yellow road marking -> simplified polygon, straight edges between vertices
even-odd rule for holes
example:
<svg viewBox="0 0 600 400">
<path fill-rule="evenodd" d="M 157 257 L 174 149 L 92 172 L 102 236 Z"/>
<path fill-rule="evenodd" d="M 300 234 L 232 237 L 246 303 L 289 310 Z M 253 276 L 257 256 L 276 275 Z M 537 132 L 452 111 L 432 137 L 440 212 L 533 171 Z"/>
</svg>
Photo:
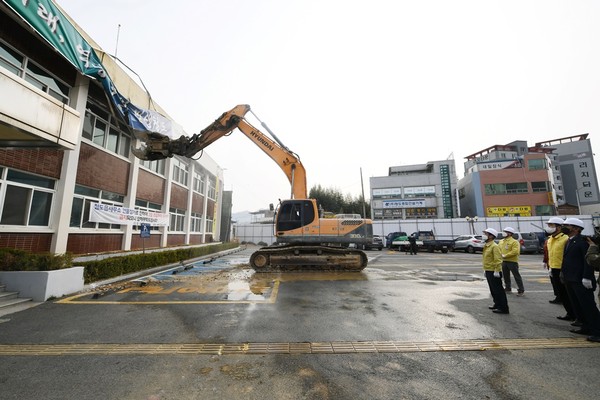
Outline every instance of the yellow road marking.
<svg viewBox="0 0 600 400">
<path fill-rule="evenodd" d="M 383 353 L 434 352 L 465 351 L 554 349 L 600 347 L 600 343 L 589 342 L 584 338 L 541 338 L 537 339 L 469 339 L 442 341 L 405 342 L 399 341 L 350 341 L 328 342 L 235 343 L 213 344 L 176 343 L 160 344 L 0 344 L 0 356 L 53 356 L 98 355 L 214 355 L 289 354 L 338 354 Z"/>
<path fill-rule="evenodd" d="M 54 303 L 65 304 L 89 304 L 116 305 L 148 305 L 171 304 L 272 304 L 276 302 L 280 283 L 280 281 L 275 281 L 269 298 L 264 300 L 182 300 L 150 301 L 113 301 L 91 300 L 76 300 L 82 297 L 93 295 L 93 293 L 84 293 L 65 298 L 57 301 Z"/>
</svg>

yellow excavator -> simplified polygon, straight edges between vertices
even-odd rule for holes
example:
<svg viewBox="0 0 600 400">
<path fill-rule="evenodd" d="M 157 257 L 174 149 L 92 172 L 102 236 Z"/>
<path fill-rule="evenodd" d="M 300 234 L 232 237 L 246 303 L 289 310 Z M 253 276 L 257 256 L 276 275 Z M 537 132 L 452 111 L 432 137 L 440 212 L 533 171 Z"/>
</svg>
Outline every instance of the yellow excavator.
<svg viewBox="0 0 600 400">
<path fill-rule="evenodd" d="M 269 133 L 270 137 L 248 123 L 244 116 L 251 110 L 249 105 L 239 105 L 219 116 L 217 120 L 199 133 L 190 137 L 182 136 L 177 140 L 158 134 L 136 131 L 135 135 L 142 143 L 142 148 L 132 150 L 136 157 L 145 160 L 156 160 L 178 155 L 190 158 L 218 139 L 230 134 L 236 127 L 273 160 L 277 163 L 286 175 L 291 185 L 291 199 L 281 201 L 275 215 L 275 231 L 276 243 L 270 246 L 262 247 L 250 256 L 250 265 L 257 272 L 270 272 L 304 270 L 320 270 L 360 271 L 367 266 L 367 256 L 361 249 L 372 242 L 372 220 L 350 215 L 339 218 L 321 218 L 316 199 L 308 199 L 305 169 L 297 155 L 286 147 L 264 123 L 257 118 Z"/>
</svg>

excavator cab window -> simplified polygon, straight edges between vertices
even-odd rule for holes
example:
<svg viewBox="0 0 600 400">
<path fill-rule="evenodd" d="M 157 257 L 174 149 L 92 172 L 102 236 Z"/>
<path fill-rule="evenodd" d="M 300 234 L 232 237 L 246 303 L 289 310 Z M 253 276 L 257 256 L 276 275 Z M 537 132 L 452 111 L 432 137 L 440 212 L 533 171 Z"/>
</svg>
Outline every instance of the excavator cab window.
<svg viewBox="0 0 600 400">
<path fill-rule="evenodd" d="M 303 200 L 296 201 L 292 200 L 283 202 L 278 212 L 277 225 L 277 231 L 286 231 L 296 229 L 308 224 L 314 220 L 314 212 L 312 204 L 310 201 L 301 201 Z"/>
</svg>

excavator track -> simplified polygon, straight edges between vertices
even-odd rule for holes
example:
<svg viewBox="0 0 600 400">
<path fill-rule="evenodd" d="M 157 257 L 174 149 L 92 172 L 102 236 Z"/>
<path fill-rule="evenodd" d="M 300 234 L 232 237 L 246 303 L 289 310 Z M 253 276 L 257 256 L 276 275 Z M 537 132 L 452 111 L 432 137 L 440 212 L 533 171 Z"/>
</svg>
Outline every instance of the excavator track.
<svg viewBox="0 0 600 400">
<path fill-rule="evenodd" d="M 312 245 L 286 245 L 282 246 L 263 247 L 252 254 L 250 258 L 250 266 L 257 272 L 279 272 L 302 271 L 335 271 L 358 272 L 362 271 L 367 265 L 368 258 L 365 253 L 357 249 Z"/>
</svg>

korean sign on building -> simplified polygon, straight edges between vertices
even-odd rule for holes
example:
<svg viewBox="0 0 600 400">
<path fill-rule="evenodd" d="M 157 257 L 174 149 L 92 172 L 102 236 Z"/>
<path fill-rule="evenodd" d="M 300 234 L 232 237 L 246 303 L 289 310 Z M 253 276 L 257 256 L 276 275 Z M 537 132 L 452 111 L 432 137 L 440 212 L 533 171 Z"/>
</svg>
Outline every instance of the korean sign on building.
<svg viewBox="0 0 600 400">
<path fill-rule="evenodd" d="M 397 200 L 383 201 L 383 209 L 396 208 L 406 208 L 425 207 L 425 200 L 421 199 L 417 199 L 413 200 Z"/>
<path fill-rule="evenodd" d="M 486 207 L 486 216 L 492 217 L 499 216 L 497 217 L 504 216 L 531 216 L 531 206 L 511 206 L 507 207 Z"/>
<path fill-rule="evenodd" d="M 169 226 L 169 214 L 144 210 L 131 209 L 124 207 L 106 204 L 92 203 L 90 209 L 89 221 L 94 222 L 127 225 L 141 225 L 142 223 L 149 224 L 153 226 Z"/>
</svg>

